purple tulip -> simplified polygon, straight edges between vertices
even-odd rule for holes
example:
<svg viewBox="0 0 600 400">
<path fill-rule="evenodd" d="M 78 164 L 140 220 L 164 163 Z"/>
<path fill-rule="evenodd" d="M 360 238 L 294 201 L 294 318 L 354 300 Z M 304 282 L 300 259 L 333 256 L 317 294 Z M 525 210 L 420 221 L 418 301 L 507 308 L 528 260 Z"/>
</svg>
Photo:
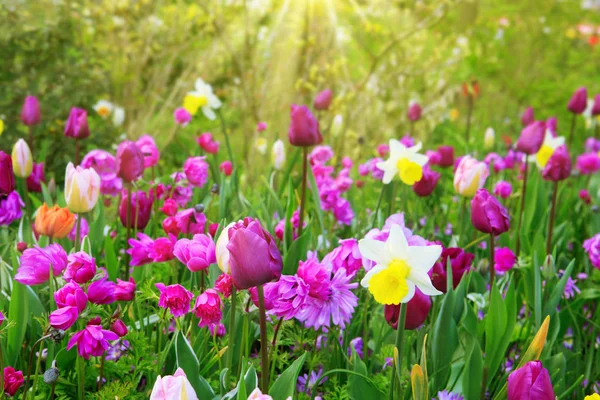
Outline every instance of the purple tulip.
<svg viewBox="0 0 600 400">
<path fill-rule="evenodd" d="M 71 306 L 65 306 L 67 307 L 60 308 L 50 313 L 49 318 L 49 322 L 52 327 L 56 329 L 67 330 L 76 322 L 79 315 L 77 307 Z"/>
<path fill-rule="evenodd" d="M 436 186 L 442 174 L 432 170 L 427 166 L 423 168 L 423 174 L 422 178 L 418 182 L 414 183 L 412 187 L 414 192 L 421 197 L 427 197 L 432 193 Z"/>
<path fill-rule="evenodd" d="M 330 89 L 326 89 L 317 94 L 317 95 L 314 100 L 314 108 L 317 110 L 327 110 L 329 107 L 331 103 L 332 99 L 332 92 Z"/>
<path fill-rule="evenodd" d="M 295 105 L 291 105 L 291 120 L 290 127 L 288 132 L 290 144 L 296 146 L 304 147 L 316 145 L 322 143 L 323 138 L 319 129 L 319 123 L 308 108 L 304 105 L 300 106 Z"/>
<path fill-rule="evenodd" d="M 569 111 L 575 114 L 582 114 L 587 107 L 587 90 L 584 86 L 575 91 L 568 103 L 568 107 L 567 107 Z"/>
<path fill-rule="evenodd" d="M 498 196 L 504 199 L 508 198 L 512 193 L 512 186 L 510 182 L 504 181 L 500 181 L 495 185 L 494 190 L 494 195 Z"/>
<path fill-rule="evenodd" d="M 112 329 L 110 330 L 119 336 L 119 337 L 123 337 L 124 336 L 128 333 L 128 329 L 126 325 L 124 324 L 122 320 L 118 319 L 116 319 L 111 325 L 110 329 Z"/>
<path fill-rule="evenodd" d="M 153 198 L 143 191 L 132 192 L 130 201 L 127 191 L 123 191 L 121 201 L 119 205 L 119 217 L 124 227 L 135 228 L 140 231 L 144 230 L 149 222 L 151 215 L 153 202 Z M 128 209 L 129 207 L 129 214 L 130 220 L 128 225 L 127 217 Z"/>
<path fill-rule="evenodd" d="M 557 118 L 555 117 L 549 117 L 546 121 L 546 129 L 552 133 L 553 137 L 556 137 L 557 129 Z"/>
<path fill-rule="evenodd" d="M 89 281 L 93 278 L 96 272 L 96 266 L 95 259 L 84 252 L 80 251 L 72 254 L 68 256 L 68 264 L 62 277 L 68 282 L 71 281 L 81 284 L 87 283 Z"/>
<path fill-rule="evenodd" d="M 41 118 L 40 111 L 40 107 L 38 99 L 34 96 L 27 96 L 24 102 L 21 113 L 21 120 L 25 125 L 30 126 L 36 125 L 40 123 Z"/>
<path fill-rule="evenodd" d="M 195 272 L 207 269 L 212 263 L 216 263 L 215 246 L 214 242 L 208 235 L 202 234 L 195 234 L 192 240 L 184 238 L 179 240 L 174 247 L 174 254 L 176 258 L 184 264 L 190 271 Z"/>
<path fill-rule="evenodd" d="M 520 136 L 517 141 L 516 146 L 517 150 L 524 153 L 528 155 L 532 155 L 537 153 L 541 147 L 543 143 L 545 135 L 545 129 L 546 129 L 544 121 L 535 121 L 526 126 L 522 131 Z"/>
<path fill-rule="evenodd" d="M 556 182 L 567 178 L 571 175 L 572 163 L 569 154 L 565 146 L 561 146 L 555 150 L 544 168 L 542 172 L 543 179 Z"/>
<path fill-rule="evenodd" d="M 243 220 L 233 225 L 228 231 L 229 241 L 227 245 L 227 249 L 230 255 L 230 263 L 232 282 L 240 289 L 247 289 L 253 287 L 259 286 L 280 278 L 283 265 L 282 258 L 275 241 L 271 235 L 263 229 L 259 221 L 248 217 Z"/>
<path fill-rule="evenodd" d="M 521 121 L 523 126 L 525 127 L 534 122 L 535 120 L 533 107 L 528 107 L 523 113 L 521 116 Z"/>
<path fill-rule="evenodd" d="M 76 333 L 70 340 L 67 346 L 67 350 L 69 350 L 77 344 L 77 349 L 80 356 L 87 360 L 92 356 L 102 356 L 106 350 L 110 347 L 109 341 L 118 340 L 118 335 L 111 331 L 102 329 L 101 325 L 88 324 L 84 329 Z"/>
<path fill-rule="evenodd" d="M 0 152 L 0 198 L 4 198 L 14 191 L 15 187 L 15 183 L 11 156 L 1 151 Z"/>
<path fill-rule="evenodd" d="M 431 298 L 423 293 L 417 288 L 416 288 L 414 297 L 407 303 L 406 317 L 405 322 L 405 330 L 413 330 L 418 328 L 423 325 L 428 315 L 432 305 Z M 385 319 L 392 328 L 397 329 L 398 325 L 398 321 L 400 314 L 400 305 L 385 305 L 384 310 Z"/>
<path fill-rule="evenodd" d="M 70 114 L 66 123 L 64 133 L 65 136 L 70 137 L 77 139 L 84 139 L 88 137 L 90 133 L 88 125 L 87 111 L 81 108 L 73 107 L 70 112 Z"/>
<path fill-rule="evenodd" d="M 595 116 L 600 115 L 600 94 L 598 94 L 594 97 L 594 101 L 593 106 L 591 112 L 592 116 Z"/>
<path fill-rule="evenodd" d="M 415 102 L 410 105 L 406 115 L 411 122 L 416 122 L 421 119 L 422 114 L 422 110 L 421 106 L 417 103 Z"/>
<path fill-rule="evenodd" d="M 439 162 L 439 166 L 443 167 L 447 167 L 454 166 L 455 159 L 454 156 L 454 148 L 451 146 L 439 146 L 437 152 L 439 153 L 440 157 Z"/>
<path fill-rule="evenodd" d="M 520 368 L 511 373 L 508 378 L 508 400 L 555 400 L 555 396 L 554 392 L 548 371 L 542 365 L 541 361 L 530 361 Z"/>
<path fill-rule="evenodd" d="M 32 174 L 27 178 L 26 183 L 29 191 L 34 192 L 41 193 L 42 191 L 41 183 L 46 182 L 44 170 L 44 162 L 38 163 L 33 163 Z"/>
<path fill-rule="evenodd" d="M 139 147 L 133 141 L 124 141 L 118 145 L 116 158 L 116 167 L 117 175 L 125 181 L 129 183 L 140 178 L 144 170 L 144 156 Z"/>
<path fill-rule="evenodd" d="M 500 204 L 496 198 L 489 194 L 489 192 L 485 189 L 479 189 L 471 201 L 471 220 L 474 227 L 481 232 L 491 234 L 496 236 L 507 231 L 510 226 L 508 213 L 504 207 Z"/>
<path fill-rule="evenodd" d="M 447 265 L 449 261 L 452 271 L 453 287 L 456 288 L 465 274 L 471 271 L 474 254 L 465 252 L 462 248 L 454 247 L 449 248 L 444 248 L 439 261 L 435 263 L 429 274 L 435 288 L 445 293 L 447 292 Z"/>
</svg>

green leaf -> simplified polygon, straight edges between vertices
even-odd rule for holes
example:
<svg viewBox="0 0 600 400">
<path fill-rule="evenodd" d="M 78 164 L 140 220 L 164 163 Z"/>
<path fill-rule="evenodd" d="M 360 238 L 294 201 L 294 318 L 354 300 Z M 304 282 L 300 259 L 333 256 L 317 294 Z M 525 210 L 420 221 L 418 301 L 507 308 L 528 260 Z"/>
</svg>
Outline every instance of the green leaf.
<svg viewBox="0 0 600 400">
<path fill-rule="evenodd" d="M 94 212 L 96 216 L 94 220 L 90 225 L 89 234 L 90 239 L 93 245 L 93 254 L 97 256 L 100 253 L 104 246 L 105 234 L 104 236 L 105 222 L 105 216 L 104 205 L 102 201 L 98 201 L 95 207 Z M 88 219 L 91 213 L 88 213 Z"/>
<path fill-rule="evenodd" d="M 214 399 L 216 396 L 209 384 L 199 373 L 199 361 L 190 344 L 184 334 L 180 330 L 177 334 L 175 345 L 177 364 L 186 374 L 187 378 L 194 389 L 198 398 L 203 399 Z"/>
<path fill-rule="evenodd" d="M 284 265 L 282 273 L 286 275 L 293 275 L 297 272 L 299 263 L 300 260 L 305 259 L 310 241 L 311 235 L 310 224 L 308 224 L 303 232 L 302 236 L 293 241 L 289 249 L 284 258 Z"/>
<path fill-rule="evenodd" d="M 474 339 L 470 354 L 466 361 L 463 377 L 463 393 L 465 400 L 476 400 L 480 399 L 481 389 L 483 377 L 483 359 L 480 346 L 478 342 Z"/>
<path fill-rule="evenodd" d="M 15 365 L 22 347 L 27 327 L 29 323 L 30 312 L 26 286 L 14 281 L 11 294 L 8 319 L 14 323 L 11 327 L 7 329 L 7 334 L 6 361 L 7 365 Z M 13 272 L 16 273 L 19 264 L 16 250 L 13 250 L 12 257 Z"/>
<path fill-rule="evenodd" d="M 301 357 L 296 359 L 278 378 L 271 387 L 268 394 L 275 400 L 284 400 L 291 396 L 293 399 L 295 392 L 297 379 L 301 369 L 306 359 L 307 353 L 304 353 Z"/>
<path fill-rule="evenodd" d="M 552 291 L 544 306 L 543 312 L 543 316 L 552 315 L 556 312 L 556 308 L 562 297 L 564 293 L 564 289 L 571 274 L 574 268 L 575 260 L 573 259 L 569 264 L 566 269 L 563 275 L 557 284 Z"/>
<path fill-rule="evenodd" d="M 384 397 L 384 394 L 379 391 L 373 384 L 370 379 L 367 378 L 368 372 L 365 364 L 356 353 L 353 347 L 352 350 L 352 358 L 351 360 L 354 365 L 353 371 L 363 376 L 355 375 L 348 376 L 348 394 L 350 398 L 354 400 L 369 399 L 376 399 Z"/>
<path fill-rule="evenodd" d="M 113 240 L 111 238 L 107 237 L 104 242 L 105 263 L 108 275 L 110 280 L 115 281 L 117 277 L 118 279 L 119 273 L 118 263 L 115 251 L 114 246 Z"/>
<path fill-rule="evenodd" d="M 434 324 L 432 336 L 431 340 L 432 346 L 431 354 L 432 358 L 432 371 L 431 380 L 434 384 L 434 391 L 442 390 L 445 387 L 450 374 L 450 366 L 455 349 L 459 346 L 458 334 L 455 320 L 454 319 L 454 298 L 455 292 L 449 290 L 444 297 L 437 319 Z"/>
<path fill-rule="evenodd" d="M 47 186 L 44 182 L 41 182 L 42 194 L 44 202 L 50 207 L 53 205 L 53 201 Z"/>
<path fill-rule="evenodd" d="M 306 189 L 312 193 L 312 197 L 315 211 L 317 215 L 317 218 L 321 232 L 325 233 L 326 231 L 324 223 L 324 219 L 323 212 L 321 205 L 320 195 L 314 174 L 311 167 L 309 165 L 309 172 L 308 174 L 310 186 Z"/>
</svg>

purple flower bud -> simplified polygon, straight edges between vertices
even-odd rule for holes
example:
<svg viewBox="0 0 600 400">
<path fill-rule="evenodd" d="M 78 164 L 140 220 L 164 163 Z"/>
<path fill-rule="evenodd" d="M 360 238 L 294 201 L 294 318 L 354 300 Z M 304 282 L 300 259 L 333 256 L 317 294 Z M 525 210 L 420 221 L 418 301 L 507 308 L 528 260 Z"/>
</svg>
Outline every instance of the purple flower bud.
<svg viewBox="0 0 600 400">
<path fill-rule="evenodd" d="M 65 126 L 64 135 L 70 137 L 77 139 L 83 139 L 88 137 L 90 133 L 88 125 L 87 111 L 81 108 L 73 107 L 70 112 L 68 119 Z"/>
<path fill-rule="evenodd" d="M 119 208 L 119 217 L 124 227 L 137 228 L 138 231 L 143 231 L 147 225 L 150 219 L 152 210 L 153 198 L 143 191 L 133 192 L 132 193 L 130 202 L 127 191 L 123 191 Z M 127 219 L 128 207 L 129 209 L 129 225 Z"/>
<path fill-rule="evenodd" d="M 314 108 L 317 110 L 327 110 L 329 107 L 331 103 L 332 99 L 332 92 L 330 89 L 326 89 L 317 94 L 317 95 L 314 100 Z"/>
<path fill-rule="evenodd" d="M 316 145 L 322 143 L 323 138 L 319 129 L 319 123 L 308 108 L 304 105 L 301 106 L 293 105 L 291 107 L 291 120 L 290 127 L 288 132 L 290 144 L 297 146 L 304 147 Z"/>
<path fill-rule="evenodd" d="M 521 116 L 521 121 L 523 126 L 525 127 L 534 122 L 535 120 L 533 107 L 528 107 L 523 113 Z"/>
<path fill-rule="evenodd" d="M 544 140 L 545 134 L 545 125 L 544 121 L 535 121 L 526 126 L 522 131 L 520 136 L 517 141 L 516 146 L 517 150 L 526 154 L 531 155 L 536 154 L 542 146 Z"/>
<path fill-rule="evenodd" d="M 575 91 L 568 103 L 568 107 L 567 107 L 569 111 L 575 114 L 582 114 L 587 107 L 587 90 L 584 86 Z"/>
<path fill-rule="evenodd" d="M 600 115 L 600 94 L 598 94 L 594 97 L 594 101 L 593 106 L 591 112 L 592 116 L 595 116 Z"/>
<path fill-rule="evenodd" d="M 569 177 L 571 173 L 572 165 L 571 159 L 567 150 L 565 146 L 559 146 L 553 153 L 542 172 L 543 179 L 556 182 L 565 179 Z"/>
<path fill-rule="evenodd" d="M 21 113 L 21 120 L 25 125 L 30 126 L 36 125 L 40 123 L 41 118 L 40 111 L 40 107 L 38 99 L 34 96 L 27 96 L 24 102 Z"/>
<path fill-rule="evenodd" d="M 412 103 L 409 107 L 407 114 L 408 119 L 412 122 L 417 122 L 415 121 L 421 120 L 420 119 L 422 115 L 422 110 L 421 106 L 417 103 Z"/>
<path fill-rule="evenodd" d="M 111 331 L 118 335 L 119 337 L 123 337 L 124 336 L 128 333 L 128 329 L 126 325 L 124 324 L 122 320 L 118 319 L 116 319 L 111 325 L 110 327 Z"/>
<path fill-rule="evenodd" d="M 0 198 L 7 196 L 14 191 L 15 187 L 15 183 L 11 156 L 1 151 L 0 152 Z"/>
<path fill-rule="evenodd" d="M 542 365 L 541 361 L 530 361 L 520 368 L 511 373 L 508 378 L 508 400 L 527 400 L 531 399 L 542 400 L 554 400 L 555 396 L 554 392 L 548 371 Z"/>
<path fill-rule="evenodd" d="M 405 330 L 413 330 L 419 328 L 425 321 L 431 308 L 432 303 L 430 297 L 424 294 L 417 288 L 416 288 L 414 297 L 407 303 L 407 307 L 405 323 Z M 387 322 L 393 329 L 397 329 L 399 316 L 400 316 L 400 305 L 385 305 L 384 314 Z"/>
<path fill-rule="evenodd" d="M 447 265 L 449 261 L 452 270 L 453 286 L 455 289 L 460 282 L 464 274 L 468 273 L 472 268 L 472 262 L 474 258 L 474 254 L 465 252 L 462 248 L 454 247 L 449 248 L 444 248 L 441 255 L 440 261 L 436 262 L 429 273 L 433 285 L 439 290 L 445 293 L 447 292 Z"/>
<path fill-rule="evenodd" d="M 494 190 L 494 195 L 498 196 L 504 199 L 508 198 L 512 193 L 512 186 L 510 182 L 504 181 L 500 181 L 495 185 Z"/>
<path fill-rule="evenodd" d="M 510 226 L 508 214 L 506 210 L 498 201 L 495 197 L 491 196 L 486 189 L 479 189 L 475 195 L 471 202 L 471 219 L 473 226 L 481 232 L 491 234 L 496 236 L 507 231 Z"/>
<path fill-rule="evenodd" d="M 227 245 L 227 249 L 230 255 L 230 264 L 232 281 L 238 289 L 247 289 L 253 287 L 259 286 L 280 278 L 283 266 L 281 255 L 275 241 L 271 235 L 263 229 L 259 221 L 248 217 L 234 225 L 228 230 L 229 241 Z"/>
<path fill-rule="evenodd" d="M 136 144 L 131 141 L 123 141 L 118 147 L 116 157 L 116 167 L 117 175 L 126 182 L 131 182 L 137 180 L 143 174 L 144 168 L 144 155 Z"/>
<path fill-rule="evenodd" d="M 432 193 L 436 186 L 442 174 L 432 170 L 427 166 L 423 168 L 423 175 L 420 181 L 414 183 L 412 187 L 414 192 L 421 197 L 427 197 Z"/>
</svg>

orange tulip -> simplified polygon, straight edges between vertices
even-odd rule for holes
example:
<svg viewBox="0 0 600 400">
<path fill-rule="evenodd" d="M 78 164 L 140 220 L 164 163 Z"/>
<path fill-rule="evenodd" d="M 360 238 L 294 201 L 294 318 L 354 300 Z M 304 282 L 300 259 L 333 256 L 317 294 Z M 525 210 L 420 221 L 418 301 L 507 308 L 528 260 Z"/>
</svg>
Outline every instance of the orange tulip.
<svg viewBox="0 0 600 400">
<path fill-rule="evenodd" d="M 75 214 L 71 213 L 67 207 L 61 208 L 57 205 L 55 205 L 50 209 L 45 202 L 38 210 L 35 221 L 35 229 L 40 235 L 44 235 L 54 239 L 58 239 L 66 237 L 71 231 L 75 223 Z"/>
</svg>

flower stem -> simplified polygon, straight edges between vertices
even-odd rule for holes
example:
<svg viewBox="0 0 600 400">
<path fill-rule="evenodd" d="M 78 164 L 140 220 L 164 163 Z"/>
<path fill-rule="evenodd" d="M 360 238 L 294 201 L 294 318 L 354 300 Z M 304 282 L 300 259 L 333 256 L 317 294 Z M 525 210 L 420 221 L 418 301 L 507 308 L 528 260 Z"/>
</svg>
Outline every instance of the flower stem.
<svg viewBox="0 0 600 400">
<path fill-rule="evenodd" d="M 308 147 L 303 147 L 303 161 L 302 172 L 301 195 L 300 212 L 299 219 L 298 234 L 298 238 L 302 236 L 305 207 L 305 197 L 307 181 L 307 171 L 308 167 L 307 163 L 308 151 Z"/>
<path fill-rule="evenodd" d="M 376 207 L 373 213 L 373 217 L 370 228 L 368 229 L 372 229 L 374 228 L 377 221 L 377 215 L 381 205 L 384 194 L 385 189 L 385 185 L 381 188 L 380 192 L 376 206 Z"/>
<path fill-rule="evenodd" d="M 78 389 L 77 387 L 78 395 L 78 399 L 81 400 L 85 400 L 85 363 L 83 357 L 79 356 L 77 356 L 77 365 L 78 385 Z"/>
<path fill-rule="evenodd" d="M 46 335 L 37 340 L 33 345 L 30 352 L 26 379 L 24 381 L 24 387 L 22 400 L 27 400 L 28 386 L 31 375 L 31 371 L 33 363 L 33 356 L 35 352 L 35 347 L 43 341 L 49 337 L 49 335 Z"/>
<path fill-rule="evenodd" d="M 127 184 L 127 193 L 126 216 L 126 234 L 125 247 L 127 247 L 129 239 L 131 238 L 131 213 L 132 191 L 132 185 L 129 181 Z M 129 281 L 129 271 L 130 255 L 126 250 L 125 255 L 125 280 Z"/>
<path fill-rule="evenodd" d="M 75 250 L 79 252 L 79 248 L 81 241 L 81 215 L 77 213 L 76 220 L 76 233 Z M 52 271 L 50 276 L 53 276 Z"/>
<path fill-rule="evenodd" d="M 261 390 L 264 394 L 268 394 L 269 384 L 269 370 L 268 347 L 267 337 L 266 316 L 263 285 L 259 285 L 257 288 L 259 304 L 259 315 L 261 350 Z"/>
<path fill-rule="evenodd" d="M 232 285 L 231 294 L 231 302 L 229 314 L 228 341 L 227 357 L 226 364 L 226 368 L 229 375 L 233 371 L 231 371 L 233 360 L 234 341 L 235 335 L 235 325 L 236 303 L 236 289 L 235 285 Z"/>
<path fill-rule="evenodd" d="M 574 134 L 576 123 L 576 118 L 577 114 L 573 113 L 570 130 L 568 142 L 569 146 L 571 146 L 573 141 Z"/>
<path fill-rule="evenodd" d="M 470 133 L 471 121 L 474 103 L 472 95 L 468 95 L 468 108 L 466 125 L 465 138 L 466 145 L 468 149 L 468 147 L 470 139 Z"/>
<path fill-rule="evenodd" d="M 231 162 L 234 167 L 236 165 L 235 164 L 231 147 L 229 138 L 226 127 L 225 121 L 220 110 L 217 110 L 217 114 L 219 117 L 221 128 L 223 132 L 225 139 L 229 157 Z"/>
<path fill-rule="evenodd" d="M 79 140 L 77 137 L 75 140 L 75 164 L 77 167 L 80 163 L 80 145 Z"/>
<path fill-rule="evenodd" d="M 403 352 L 404 346 L 404 332 L 407 308 L 407 303 L 402 303 L 401 305 L 400 312 L 397 329 L 395 346 L 397 351 L 397 358 L 398 359 L 394 360 L 392 374 L 392 382 L 397 378 L 396 386 L 399 399 L 402 399 L 402 383 L 401 379 L 402 373 L 401 367 L 402 367 Z M 392 398 L 392 391 L 390 391 L 390 398 Z M 395 367 L 397 363 L 398 368 Z"/>
<path fill-rule="evenodd" d="M 550 213 L 550 217 L 548 231 L 546 247 L 546 254 L 549 255 L 551 254 L 552 239 L 553 233 L 553 228 L 555 220 L 556 207 L 558 187 L 558 182 L 554 182 L 554 186 L 553 190 L 551 208 Z"/>
<path fill-rule="evenodd" d="M 491 298 L 492 288 L 494 283 L 495 275 L 495 250 L 494 235 L 490 233 L 490 287 L 490 296 Z"/>
<path fill-rule="evenodd" d="M 521 240 L 520 241 L 522 222 L 525 205 L 526 191 L 527 187 L 528 167 L 528 157 L 526 154 L 525 161 L 525 165 L 523 175 L 524 173 L 523 182 L 523 187 L 519 215 L 518 225 L 516 233 L 517 236 L 516 241 L 516 254 L 517 260 L 520 254 Z"/>
</svg>

